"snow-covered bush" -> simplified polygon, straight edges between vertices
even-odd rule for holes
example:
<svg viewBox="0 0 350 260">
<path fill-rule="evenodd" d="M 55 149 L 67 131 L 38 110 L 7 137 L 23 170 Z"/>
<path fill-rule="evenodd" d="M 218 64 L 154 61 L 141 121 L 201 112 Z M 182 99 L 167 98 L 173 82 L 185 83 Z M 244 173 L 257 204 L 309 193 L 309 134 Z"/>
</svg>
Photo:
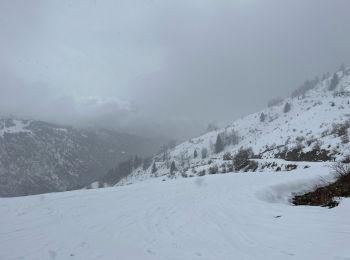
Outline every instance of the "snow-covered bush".
<svg viewBox="0 0 350 260">
<path fill-rule="evenodd" d="M 334 174 L 338 177 L 349 176 L 350 174 L 350 166 L 349 164 L 341 163 L 343 162 L 339 162 L 335 164 L 332 167 Z"/>
<path fill-rule="evenodd" d="M 218 173 L 218 169 L 219 170 L 217 165 L 215 164 L 209 167 L 209 174 L 214 174 Z"/>
<path fill-rule="evenodd" d="M 348 121 L 346 122 L 337 124 L 333 124 L 331 134 L 333 134 L 340 137 L 341 136 L 347 135 L 347 132 L 350 127 L 350 122 Z"/>
</svg>

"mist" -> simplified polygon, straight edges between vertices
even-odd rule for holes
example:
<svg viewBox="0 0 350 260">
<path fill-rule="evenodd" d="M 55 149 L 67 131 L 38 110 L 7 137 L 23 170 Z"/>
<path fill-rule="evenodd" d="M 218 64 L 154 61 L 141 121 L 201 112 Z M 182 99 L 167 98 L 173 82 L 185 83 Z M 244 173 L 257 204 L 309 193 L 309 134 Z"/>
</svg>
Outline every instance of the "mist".
<svg viewBox="0 0 350 260">
<path fill-rule="evenodd" d="M 243 115 L 254 112 L 265 107 L 269 99 L 278 96 L 287 96 L 305 80 L 329 71 L 334 72 L 341 63 L 350 64 L 350 17 L 348 13 L 350 2 L 346 0 L 329 1 L 323 0 L 298 1 L 256 0 L 216 1 L 41 1 L 4 0 L 0 2 L 0 115 L 15 115 L 83 127 L 105 127 L 148 136 L 160 135 L 182 140 L 202 133 L 209 122 L 215 121 L 224 125 Z"/>
</svg>

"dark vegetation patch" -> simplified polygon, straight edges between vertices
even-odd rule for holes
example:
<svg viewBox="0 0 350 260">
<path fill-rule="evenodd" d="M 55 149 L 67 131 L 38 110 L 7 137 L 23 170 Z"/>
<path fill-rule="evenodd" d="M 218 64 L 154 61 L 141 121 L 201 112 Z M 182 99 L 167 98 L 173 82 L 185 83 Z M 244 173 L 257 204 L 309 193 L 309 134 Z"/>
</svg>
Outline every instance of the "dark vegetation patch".
<svg viewBox="0 0 350 260">
<path fill-rule="evenodd" d="M 235 171 L 239 171 L 243 169 L 249 165 L 250 160 L 253 156 L 254 154 L 252 148 L 248 148 L 246 149 L 240 149 L 237 153 L 233 158 L 233 164 Z"/>
<path fill-rule="evenodd" d="M 228 152 L 223 155 L 223 160 L 228 161 L 232 160 L 233 158 L 231 154 L 231 153 Z"/>
<path fill-rule="evenodd" d="M 323 149 L 314 149 L 310 151 L 306 152 L 303 152 L 301 148 L 297 147 L 292 150 L 284 152 L 278 153 L 277 153 L 275 157 L 283 159 L 287 161 L 330 161 L 334 160 L 334 156 L 331 151 L 330 151 Z"/>
<path fill-rule="evenodd" d="M 345 197 L 350 197 L 350 164 L 337 163 L 333 168 L 336 179 L 333 183 L 329 183 L 325 182 L 325 186 L 316 188 L 314 191 L 301 195 L 295 196 L 292 200 L 293 205 L 300 205 L 319 206 L 331 208 L 338 206 L 339 202 L 336 198 Z"/>
<path fill-rule="evenodd" d="M 259 165 L 257 164 L 259 163 L 253 160 L 250 160 L 248 163 L 247 167 L 243 170 L 246 172 L 255 172 L 258 168 Z"/>
<path fill-rule="evenodd" d="M 293 164 L 289 164 L 285 166 L 285 170 L 288 171 L 295 170 L 297 167 L 297 165 Z"/>
</svg>

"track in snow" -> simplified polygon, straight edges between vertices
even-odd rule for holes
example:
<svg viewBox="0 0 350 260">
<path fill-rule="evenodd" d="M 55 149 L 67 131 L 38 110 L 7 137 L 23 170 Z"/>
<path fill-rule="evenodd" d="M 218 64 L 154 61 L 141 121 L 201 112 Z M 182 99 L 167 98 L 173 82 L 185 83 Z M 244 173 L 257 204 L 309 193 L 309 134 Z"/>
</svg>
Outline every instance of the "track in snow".
<svg viewBox="0 0 350 260">
<path fill-rule="evenodd" d="M 298 184 L 313 183 L 316 179 L 316 173 L 327 174 L 328 169 L 320 166 L 314 166 L 306 170 L 275 173 L 249 173 L 220 175 L 174 180 L 163 182 L 159 178 L 134 185 L 96 190 L 88 190 L 15 198 L 0 199 L 0 259 L 176 259 L 350 259 L 350 199 L 344 199 L 339 207 L 331 210 L 318 207 L 297 207 L 289 205 L 287 200 L 293 190 L 304 188 Z"/>
</svg>

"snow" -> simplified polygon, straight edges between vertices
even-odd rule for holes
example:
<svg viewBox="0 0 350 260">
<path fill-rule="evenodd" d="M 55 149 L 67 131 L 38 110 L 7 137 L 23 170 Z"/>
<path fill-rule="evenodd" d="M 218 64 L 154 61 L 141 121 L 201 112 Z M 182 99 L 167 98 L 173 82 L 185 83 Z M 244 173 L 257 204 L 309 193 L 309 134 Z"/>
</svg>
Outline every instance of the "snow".
<svg viewBox="0 0 350 260">
<path fill-rule="evenodd" d="M 1 124 L 2 127 L 0 129 L 0 137 L 4 137 L 4 134 L 23 133 L 27 133 L 31 134 L 33 132 L 25 128 L 28 127 L 30 125 L 31 121 L 27 120 L 23 121 L 24 120 L 10 120 L 12 121 L 10 125 L 11 126 L 6 126 L 6 120 L 4 119 L 0 119 L 2 121 Z"/>
<path fill-rule="evenodd" d="M 236 120 L 225 128 L 210 132 L 182 143 L 169 151 L 164 161 L 162 153 L 154 157 L 158 171 L 155 176 L 164 176 L 169 175 L 169 164 L 174 161 L 178 170 L 177 176 L 181 176 L 180 172 L 190 175 L 194 175 L 192 171 L 198 172 L 209 169 L 213 165 L 219 166 L 223 163 L 222 159 L 224 154 L 228 152 L 234 155 L 242 148 L 252 148 L 255 154 L 260 154 L 264 159 L 274 158 L 276 153 L 282 152 L 284 148 L 290 150 L 297 147 L 303 147 L 302 152 L 312 151 L 316 145 L 334 154 L 335 159 L 341 160 L 350 154 L 350 142 L 346 143 L 342 142 L 340 137 L 335 135 L 333 131 L 334 125 L 350 122 L 350 100 L 349 95 L 335 95 L 336 93 L 350 89 L 350 67 L 347 73 L 339 72 L 340 81 L 335 91 L 328 91 L 330 78 L 322 81 L 302 97 L 287 98 L 279 105 L 271 107 Z M 240 137 L 238 145 L 227 145 L 222 153 L 214 154 L 213 147 L 219 134 L 231 133 L 234 129 Z M 151 171 L 151 167 L 145 171 L 137 169 L 121 181 L 118 185 L 135 183 L 154 177 Z M 208 158 L 201 159 L 201 151 L 205 147 L 208 151 Z M 288 113 L 284 113 L 283 108 L 287 102 L 291 105 L 291 109 Z M 264 122 L 259 121 L 261 113 L 265 113 L 266 117 Z M 199 153 L 197 158 L 192 158 L 195 150 Z"/>
<path fill-rule="evenodd" d="M 319 207 L 293 206 L 288 202 L 292 192 L 301 192 L 309 189 L 320 181 L 319 176 L 329 177 L 329 168 L 323 163 L 312 163 L 311 167 L 288 172 L 240 173 L 219 174 L 201 177 L 174 179 L 152 178 L 136 184 L 109 188 L 46 194 L 26 197 L 0 199 L 0 259 L 165 259 L 316 259 L 350 259 L 349 241 L 350 237 L 350 199 L 343 199 L 339 207 L 332 209 Z"/>
</svg>

